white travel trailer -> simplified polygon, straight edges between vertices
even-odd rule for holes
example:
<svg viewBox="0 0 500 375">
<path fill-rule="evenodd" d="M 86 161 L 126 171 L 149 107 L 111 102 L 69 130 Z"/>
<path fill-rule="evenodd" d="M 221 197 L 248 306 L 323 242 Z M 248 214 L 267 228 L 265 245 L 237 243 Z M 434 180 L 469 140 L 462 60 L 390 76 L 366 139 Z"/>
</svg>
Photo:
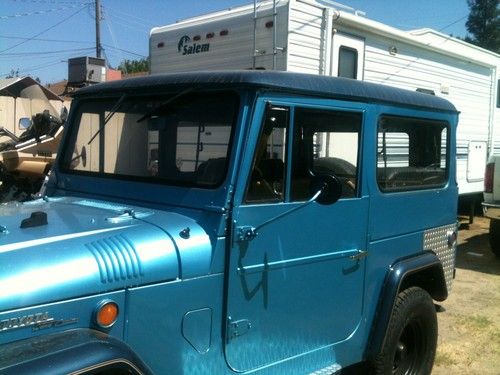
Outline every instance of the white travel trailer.
<svg viewBox="0 0 500 375">
<path fill-rule="evenodd" d="M 430 29 L 403 31 L 369 19 L 353 9 L 329 1 L 299 0 L 269 0 L 188 19 L 169 25 L 152 29 L 150 39 L 151 74 L 159 73 L 201 70 L 254 69 L 271 69 L 346 77 L 394 86 L 444 97 L 453 103 L 460 112 L 457 140 L 457 179 L 461 195 L 472 194 L 479 197 L 483 189 L 484 170 L 487 158 L 491 153 L 500 153 L 500 55 L 494 53 Z M 392 149 L 393 162 L 398 162 L 398 153 L 405 147 L 403 134 L 401 139 L 394 141 Z"/>
</svg>

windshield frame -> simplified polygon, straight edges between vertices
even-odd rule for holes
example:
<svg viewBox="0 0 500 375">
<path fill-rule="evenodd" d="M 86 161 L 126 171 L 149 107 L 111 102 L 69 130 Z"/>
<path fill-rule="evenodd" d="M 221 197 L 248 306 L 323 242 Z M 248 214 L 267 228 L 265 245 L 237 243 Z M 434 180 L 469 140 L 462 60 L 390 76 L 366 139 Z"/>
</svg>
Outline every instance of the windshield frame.
<svg viewBox="0 0 500 375">
<path fill-rule="evenodd" d="M 175 91 L 169 90 L 156 93 L 139 93 L 133 94 L 120 91 L 108 95 L 81 97 L 76 100 L 72 109 L 73 114 L 69 120 L 70 124 L 67 129 L 67 133 L 64 138 L 57 164 L 58 172 L 63 174 L 107 179 L 114 180 L 149 183 L 147 184 L 174 186 L 206 189 L 211 190 L 219 188 L 227 180 L 231 156 L 234 148 L 235 132 L 240 114 L 242 103 L 241 92 L 233 88 L 215 89 L 206 88 L 200 89 L 188 89 L 176 87 Z M 160 107 L 174 98 L 174 106 L 177 99 L 192 95 L 202 97 L 208 94 L 221 96 L 228 95 L 234 98 L 232 116 L 223 172 L 221 178 L 215 183 L 206 184 L 193 181 L 185 181 L 155 176 L 140 176 L 115 173 L 109 173 L 102 171 L 89 171 L 73 169 L 69 166 L 73 158 L 73 152 L 83 111 L 89 103 L 109 103 L 109 111 L 126 95 L 120 106 L 121 107 L 134 100 L 146 102 L 153 99 Z M 98 132 L 102 131 L 107 124 L 103 125 L 101 119 L 101 127 Z M 138 125 L 148 126 L 145 122 L 141 121 Z M 105 116 L 105 110 L 100 114 Z M 97 138 L 94 142 L 98 142 Z"/>
</svg>

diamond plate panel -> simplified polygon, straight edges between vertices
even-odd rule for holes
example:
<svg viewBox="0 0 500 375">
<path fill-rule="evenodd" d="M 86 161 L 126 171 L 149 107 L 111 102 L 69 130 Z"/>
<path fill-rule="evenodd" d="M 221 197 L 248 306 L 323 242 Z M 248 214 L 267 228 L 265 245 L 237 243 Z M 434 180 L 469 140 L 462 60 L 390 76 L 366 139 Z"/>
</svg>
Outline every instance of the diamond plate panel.
<svg viewBox="0 0 500 375">
<path fill-rule="evenodd" d="M 429 251 L 433 251 L 438 257 L 442 264 L 448 291 L 448 293 L 451 289 L 453 277 L 453 273 L 455 266 L 455 258 L 457 241 L 451 246 L 449 246 L 448 241 L 449 235 L 454 232 L 457 233 L 457 225 L 455 224 L 448 225 L 429 229 L 424 232 L 424 250 Z"/>
<path fill-rule="evenodd" d="M 343 368 L 338 364 L 334 364 L 332 365 L 327 367 L 313 372 L 308 375 L 332 375 L 337 373 Z"/>
</svg>

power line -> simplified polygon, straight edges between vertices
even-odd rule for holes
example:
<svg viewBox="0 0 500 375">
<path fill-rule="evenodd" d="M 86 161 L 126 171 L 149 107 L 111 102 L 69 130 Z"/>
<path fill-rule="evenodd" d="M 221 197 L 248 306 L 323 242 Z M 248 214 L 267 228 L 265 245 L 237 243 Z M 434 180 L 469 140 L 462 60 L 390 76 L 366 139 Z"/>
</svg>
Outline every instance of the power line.
<svg viewBox="0 0 500 375">
<path fill-rule="evenodd" d="M 80 2 L 82 1 L 76 0 L 72 1 L 64 0 L 63 1 L 59 0 L 13 0 L 11 1 L 17 2 L 21 2 L 28 3 L 26 2 L 35 3 L 39 3 L 62 4 L 73 4 L 77 3 L 82 4 L 89 4 L 89 2 L 85 3 Z"/>
<path fill-rule="evenodd" d="M 150 29 L 151 27 L 144 24 L 144 22 L 141 22 L 133 19 L 129 19 L 124 17 L 118 16 L 120 15 L 113 14 L 113 18 L 115 19 L 119 19 L 120 20 L 126 24 L 137 27 L 141 29 Z"/>
<path fill-rule="evenodd" d="M 143 32 L 145 31 L 145 28 L 137 25 L 132 24 L 128 22 L 117 21 L 116 16 L 113 21 L 113 24 L 116 24 L 125 27 L 129 29 L 136 30 Z"/>
<path fill-rule="evenodd" d="M 9 39 L 23 40 L 30 41 L 37 41 L 65 43 L 84 43 L 86 44 L 91 43 L 95 43 L 92 41 L 83 41 L 67 40 L 55 39 L 35 38 L 31 38 L 12 36 L 4 35 L 0 35 L 0 38 Z"/>
<path fill-rule="evenodd" d="M 135 18 L 136 20 L 141 22 L 141 24 L 146 23 L 152 25 L 154 25 L 154 23 L 150 20 L 145 19 L 128 13 L 121 11 L 118 10 L 114 8 L 112 8 L 106 7 L 112 12 L 114 17 L 117 17 L 116 14 L 121 14 L 128 18 L 126 19 L 128 20 L 131 18 Z"/>
<path fill-rule="evenodd" d="M 108 48 L 109 48 L 123 52 L 140 57 L 144 58 L 148 56 L 141 54 L 139 54 L 134 52 L 119 48 L 112 46 L 108 44 L 104 44 L 104 43 L 102 44 Z"/>
<path fill-rule="evenodd" d="M 28 56 L 56 54 L 70 52 L 81 52 L 94 49 L 92 46 L 88 48 L 68 49 L 62 50 L 40 51 L 29 52 L 7 53 L 2 54 L 0 57 L 13 56 Z"/>
<path fill-rule="evenodd" d="M 8 56 L 0 55 L 0 61 L 14 61 L 14 62 L 18 61 L 24 64 L 24 59 L 28 59 L 35 58 L 38 60 L 44 60 L 56 57 L 57 56 L 67 56 L 70 54 L 78 54 L 82 55 L 83 54 L 87 55 L 89 51 L 92 52 L 90 48 L 84 49 L 76 49 L 72 51 L 65 52 L 61 52 L 50 54 L 40 54 L 32 56 L 27 55 L 21 56 L 16 55 L 14 56 Z"/>
<path fill-rule="evenodd" d="M 467 18 L 469 16 L 467 15 L 464 16 L 449 24 L 443 27 L 438 30 L 439 32 L 444 30 L 449 27 L 454 25 L 459 22 Z"/>
<path fill-rule="evenodd" d="M 22 69 L 17 70 L 16 72 L 19 73 L 26 73 L 41 69 L 60 64 L 65 62 L 59 59 L 57 60 L 46 63 L 33 66 Z M 10 72 L 6 73 L 0 74 L 0 76 L 6 76 L 12 73 Z"/>
<path fill-rule="evenodd" d="M 15 18 L 30 16 L 37 15 L 44 15 L 50 13 L 72 9 L 81 5 L 83 4 L 75 4 L 71 6 L 66 6 L 44 10 L 33 11 L 31 12 L 19 13 L 11 15 L 6 15 L 0 16 L 0 19 L 4 19 Z"/>
<path fill-rule="evenodd" d="M 63 23 L 74 16 L 79 13 L 86 8 L 89 5 L 85 5 L 85 6 L 79 9 L 79 10 L 55 24 L 46 29 L 19 43 L 0 51 L 0 53 L 2 53 L 17 47 L 27 42 L 32 40 L 37 37 L 54 28 Z"/>
</svg>

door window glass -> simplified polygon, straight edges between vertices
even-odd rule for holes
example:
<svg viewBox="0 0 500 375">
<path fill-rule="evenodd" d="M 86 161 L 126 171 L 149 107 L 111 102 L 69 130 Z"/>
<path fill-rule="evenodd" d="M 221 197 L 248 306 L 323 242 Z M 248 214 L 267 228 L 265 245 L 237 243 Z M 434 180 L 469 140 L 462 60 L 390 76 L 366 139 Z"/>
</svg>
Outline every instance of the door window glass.
<svg viewBox="0 0 500 375">
<path fill-rule="evenodd" d="M 445 123 L 421 119 L 393 117 L 385 117 L 380 120 L 378 131 L 377 181 L 381 190 L 387 192 L 439 187 L 444 185 L 447 180 L 448 165 L 447 136 L 447 127 Z"/>
<path fill-rule="evenodd" d="M 254 159 L 251 177 L 247 188 L 247 192 L 245 201 L 248 203 L 255 203 L 276 202 L 283 201 L 284 193 L 286 150 L 286 141 L 289 118 L 289 108 L 283 107 L 269 106 L 266 111 L 263 122 L 261 132 Z"/>
<path fill-rule="evenodd" d="M 311 190 L 312 176 L 325 174 L 337 176 L 342 185 L 342 193 L 341 198 L 349 198 L 357 195 L 358 177 L 358 154 L 361 124 L 362 117 L 360 113 L 309 109 L 296 109 L 295 116 L 291 186 L 291 201 L 304 201 L 313 196 L 316 192 Z"/>
</svg>

